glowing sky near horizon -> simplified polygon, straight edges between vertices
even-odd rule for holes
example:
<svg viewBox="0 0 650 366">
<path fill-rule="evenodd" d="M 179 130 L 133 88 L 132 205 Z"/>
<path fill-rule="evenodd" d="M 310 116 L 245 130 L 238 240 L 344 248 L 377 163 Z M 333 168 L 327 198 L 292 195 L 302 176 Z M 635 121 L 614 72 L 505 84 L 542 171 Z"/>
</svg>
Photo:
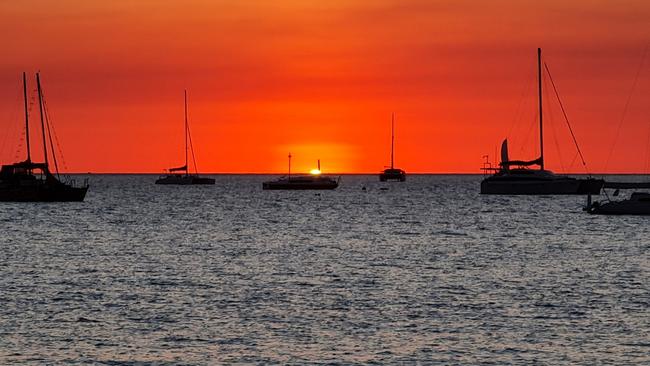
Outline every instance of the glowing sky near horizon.
<svg viewBox="0 0 650 366">
<path fill-rule="evenodd" d="M 309 172 L 320 158 L 324 172 L 377 172 L 389 163 L 391 112 L 396 114 L 396 165 L 408 172 L 479 172 L 484 154 L 492 159 L 503 138 L 508 137 L 511 157 L 530 160 L 537 155 L 535 80 L 536 47 L 542 48 L 591 172 L 646 172 L 650 168 L 650 10 L 650 2 L 643 0 L 603 1 L 439 0 L 229 1 L 199 0 L 177 1 L 154 0 L 97 2 L 80 0 L 44 1 L 0 2 L 0 160 L 7 164 L 23 157 L 21 73 L 41 71 L 46 97 L 69 172 L 157 172 L 183 163 L 183 90 L 188 88 L 191 126 L 199 170 L 206 172 L 285 172 L 288 152 L 292 152 L 292 170 Z M 547 167 L 560 172 L 584 172 L 553 94 L 547 89 L 546 137 Z"/>
</svg>

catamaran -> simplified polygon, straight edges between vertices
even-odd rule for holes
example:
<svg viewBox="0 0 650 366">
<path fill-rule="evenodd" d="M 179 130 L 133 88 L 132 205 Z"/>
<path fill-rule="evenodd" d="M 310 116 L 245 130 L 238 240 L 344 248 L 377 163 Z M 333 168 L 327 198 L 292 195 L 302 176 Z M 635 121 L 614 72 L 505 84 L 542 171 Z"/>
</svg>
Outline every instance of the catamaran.
<svg viewBox="0 0 650 366">
<path fill-rule="evenodd" d="M 340 180 L 340 176 L 336 180 L 330 177 L 321 175 L 320 160 L 318 160 L 317 169 L 312 170 L 310 175 L 291 175 L 291 161 L 292 155 L 288 154 L 289 164 L 289 168 L 288 175 L 280 178 L 274 181 L 263 182 L 262 188 L 265 190 L 331 190 L 337 188 Z"/>
<path fill-rule="evenodd" d="M 73 179 L 63 183 L 60 177 L 48 115 L 43 96 L 39 72 L 36 76 L 43 148 L 44 162 L 32 162 L 30 140 L 28 99 L 26 74 L 23 72 L 23 86 L 25 121 L 25 137 L 27 153 L 26 160 L 8 165 L 3 165 L 0 171 L 0 201 L 29 202 L 50 202 L 83 201 L 88 189 L 87 180 L 82 187 L 76 185 Z M 49 155 L 51 154 L 55 169 L 54 174 L 50 169 Z M 50 146 L 48 151 L 48 141 Z"/>
<path fill-rule="evenodd" d="M 484 179 L 481 183 L 481 194 L 520 195 L 550 195 L 573 194 L 599 194 L 604 183 L 602 179 L 589 178 L 585 179 L 578 179 L 562 175 L 558 175 L 549 170 L 545 170 L 544 152 L 542 94 L 542 80 L 541 49 L 538 47 L 538 93 L 540 157 L 531 161 L 515 160 L 509 160 L 507 139 L 503 141 L 501 148 L 501 161 L 498 168 L 482 168 L 486 172 L 494 170 L 494 174 Z M 530 169 L 531 166 L 538 166 L 538 169 Z"/>
<path fill-rule="evenodd" d="M 379 175 L 380 181 L 398 181 L 403 182 L 406 178 L 406 174 L 404 170 L 394 167 L 394 113 L 391 116 L 391 152 L 390 167 L 382 171 Z"/>
<path fill-rule="evenodd" d="M 155 181 L 155 184 L 170 185 L 204 185 L 215 184 L 215 179 L 212 178 L 200 177 L 197 172 L 196 163 L 189 127 L 188 117 L 187 96 L 187 92 L 185 89 L 184 94 L 184 119 L 185 141 L 184 139 L 185 147 L 185 164 L 182 166 L 168 169 L 169 174 L 161 177 Z M 189 149 L 191 152 L 195 170 L 195 174 L 190 174 L 188 159 L 188 140 L 189 142 Z M 178 172 L 184 172 L 184 174 L 176 173 Z"/>
</svg>

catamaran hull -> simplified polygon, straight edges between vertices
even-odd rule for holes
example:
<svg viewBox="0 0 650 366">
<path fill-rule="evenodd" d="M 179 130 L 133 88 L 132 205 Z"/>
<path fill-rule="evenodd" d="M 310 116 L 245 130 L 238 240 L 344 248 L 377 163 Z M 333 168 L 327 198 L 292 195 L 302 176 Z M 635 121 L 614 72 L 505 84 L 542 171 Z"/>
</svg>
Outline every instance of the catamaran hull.
<svg viewBox="0 0 650 366">
<path fill-rule="evenodd" d="M 481 194 L 506 195 L 586 195 L 590 194 L 595 195 L 599 195 L 605 181 L 596 179 L 577 179 L 545 180 L 518 180 L 514 181 L 510 180 L 499 180 L 491 178 L 487 178 L 481 182 Z"/>
<path fill-rule="evenodd" d="M 36 186 L 0 187 L 0 202 L 80 202 L 84 200 L 88 187 L 71 187 L 66 185 L 54 186 L 55 187 L 38 185 Z"/>
<path fill-rule="evenodd" d="M 211 185 L 215 184 L 215 179 L 211 178 L 200 177 L 188 176 L 177 177 L 171 176 L 160 178 L 154 184 L 167 185 Z"/>
<path fill-rule="evenodd" d="M 389 181 L 397 181 L 404 182 L 406 179 L 406 175 L 402 173 L 403 174 L 397 173 L 380 173 L 379 176 L 380 181 L 384 182 Z"/>
</svg>

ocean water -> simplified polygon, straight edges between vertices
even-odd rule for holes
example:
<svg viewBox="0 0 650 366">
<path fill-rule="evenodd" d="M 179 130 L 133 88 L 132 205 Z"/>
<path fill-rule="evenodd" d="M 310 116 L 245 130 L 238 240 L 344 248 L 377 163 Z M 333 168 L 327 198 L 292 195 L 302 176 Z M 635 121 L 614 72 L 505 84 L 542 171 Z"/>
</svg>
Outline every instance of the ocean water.
<svg viewBox="0 0 650 366">
<path fill-rule="evenodd" d="M 211 364 L 487 364 L 650 365 L 650 218 L 591 216 L 581 211 L 585 197 L 514 197 L 478 195 L 480 176 L 409 176 L 406 183 L 379 183 L 376 176 L 343 176 L 337 191 L 317 192 L 261 191 L 262 176 L 216 176 L 216 186 L 175 187 L 154 185 L 155 176 L 93 175 L 87 199 L 82 203 L 48 204 L 0 204 L 0 364 L 206 365 Z"/>
</svg>

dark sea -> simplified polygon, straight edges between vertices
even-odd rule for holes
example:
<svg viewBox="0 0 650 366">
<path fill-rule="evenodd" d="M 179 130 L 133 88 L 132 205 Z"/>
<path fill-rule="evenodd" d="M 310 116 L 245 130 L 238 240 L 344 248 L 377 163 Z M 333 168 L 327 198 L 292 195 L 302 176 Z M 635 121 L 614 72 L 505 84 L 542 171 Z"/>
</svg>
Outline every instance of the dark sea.
<svg viewBox="0 0 650 366">
<path fill-rule="evenodd" d="M 585 197 L 518 197 L 478 195 L 481 176 L 410 175 L 405 183 L 379 183 L 377 176 L 343 176 L 336 191 L 263 191 L 260 184 L 270 176 L 219 175 L 215 186 L 156 186 L 152 175 L 91 175 L 88 195 L 84 203 L 0 203 L 0 364 L 66 365 L 71 364 L 127 365 L 306 364 L 575 365 L 650 365 L 650 218 L 593 216 L 582 211 Z"/>
</svg>

